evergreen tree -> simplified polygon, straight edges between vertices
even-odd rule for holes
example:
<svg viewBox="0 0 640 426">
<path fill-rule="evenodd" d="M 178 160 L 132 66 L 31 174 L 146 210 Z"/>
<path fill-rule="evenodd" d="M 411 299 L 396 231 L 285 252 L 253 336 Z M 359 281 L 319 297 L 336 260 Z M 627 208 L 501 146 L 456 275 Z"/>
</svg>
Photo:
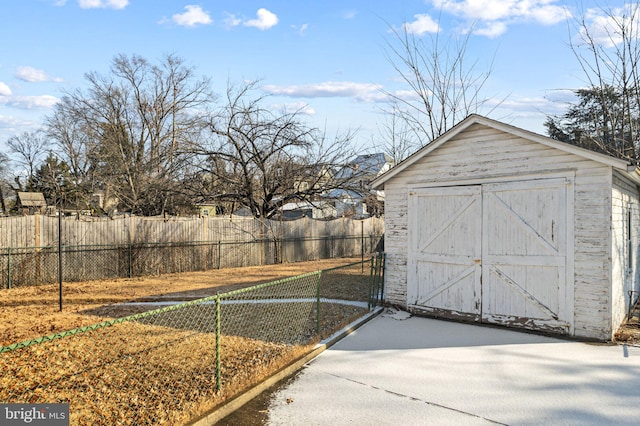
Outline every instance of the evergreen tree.
<svg viewBox="0 0 640 426">
<path fill-rule="evenodd" d="M 71 177 L 70 169 L 66 162 L 59 160 L 53 153 L 49 153 L 49 155 L 37 169 L 27 185 L 27 191 L 42 192 L 48 205 L 59 205 L 65 208 L 72 208 L 76 209 L 86 207 L 79 198 Z"/>
<path fill-rule="evenodd" d="M 548 116 L 545 125 L 547 134 L 554 139 L 635 162 L 639 159 L 639 142 L 635 131 L 640 123 L 640 112 L 637 107 L 632 107 L 626 100 L 627 98 L 621 90 L 610 85 L 606 85 L 602 87 L 592 87 L 574 91 L 579 101 L 569 107 L 566 113 L 560 116 Z"/>
</svg>

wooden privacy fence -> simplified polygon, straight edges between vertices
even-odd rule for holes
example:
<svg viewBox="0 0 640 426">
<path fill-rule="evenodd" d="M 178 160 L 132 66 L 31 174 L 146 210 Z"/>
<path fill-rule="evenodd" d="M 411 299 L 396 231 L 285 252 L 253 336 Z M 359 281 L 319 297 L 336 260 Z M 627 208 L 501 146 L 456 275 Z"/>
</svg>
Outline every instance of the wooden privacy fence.
<svg viewBox="0 0 640 426">
<path fill-rule="evenodd" d="M 164 219 L 130 216 L 113 219 L 74 217 L 61 218 L 36 215 L 32 216 L 0 218 L 0 288 L 51 283 L 58 281 L 61 272 L 63 281 L 77 281 L 213 269 L 230 267 L 251 266 L 339 257 L 360 256 L 382 250 L 383 221 L 380 217 L 361 220 L 343 219 L 322 221 L 304 218 L 293 221 L 275 221 L 241 217 L 209 218 L 176 218 Z"/>
</svg>

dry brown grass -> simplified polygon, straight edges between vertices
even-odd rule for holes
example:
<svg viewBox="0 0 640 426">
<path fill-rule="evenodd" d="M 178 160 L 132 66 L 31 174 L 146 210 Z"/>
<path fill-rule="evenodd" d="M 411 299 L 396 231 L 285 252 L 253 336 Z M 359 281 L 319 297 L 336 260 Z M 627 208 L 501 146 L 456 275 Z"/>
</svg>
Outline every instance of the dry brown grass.
<svg viewBox="0 0 640 426">
<path fill-rule="evenodd" d="M 209 335 L 192 333 L 129 322 L 117 325 L 118 332 L 92 332 L 0 355 L 3 374 L 0 378 L 0 401 L 39 403 L 69 402 L 72 425 L 134 425 L 182 424 L 269 376 L 310 349 L 305 346 L 294 346 L 228 336 L 221 340 L 223 355 L 221 377 L 223 385 L 221 392 L 216 392 L 215 353 L 215 338 Z M 127 337 L 127 344 L 122 344 L 123 335 Z M 169 335 L 172 342 L 166 343 Z"/>
<path fill-rule="evenodd" d="M 199 327 L 168 325 L 130 321 L 0 354 L 0 402 L 70 403 L 71 424 L 113 425 L 128 424 L 182 424 L 253 386 L 311 350 L 313 343 L 366 313 L 366 309 L 350 306 L 338 306 L 323 302 L 319 336 L 313 337 L 317 326 L 315 308 L 308 309 L 309 316 L 296 324 L 279 315 L 265 312 L 277 306 L 259 305 L 253 312 L 249 326 L 234 331 L 230 326 L 221 338 L 221 390 L 216 392 L 216 335 Z M 140 307 L 122 307 L 120 303 L 133 301 L 184 300 L 204 297 L 260 283 L 347 264 L 359 259 L 336 259 L 322 261 L 261 267 L 240 268 L 132 279 L 64 284 L 64 311 L 58 312 L 57 286 L 52 285 L 0 291 L 0 345 L 6 345 L 138 312 Z M 297 344 L 252 337 L 251 324 L 260 325 L 255 316 L 273 318 L 273 322 L 262 323 L 274 329 L 292 327 L 307 331 L 312 340 Z M 332 271 L 325 291 L 352 300 L 361 299 L 363 287 L 354 285 L 358 270 Z M 193 307 L 194 313 L 211 307 Z M 356 291 L 343 290 L 342 283 Z"/>
<path fill-rule="evenodd" d="M 628 319 L 619 329 L 615 334 L 614 341 L 621 343 L 636 345 L 640 345 L 640 302 L 638 302 L 631 311 Z"/>
<path fill-rule="evenodd" d="M 38 337 L 93 324 L 106 320 L 139 312 L 139 307 L 116 306 L 123 302 L 165 300 L 190 300 L 261 283 L 314 271 L 331 268 L 359 260 L 360 259 L 335 259 L 255 267 L 234 268 L 187 273 L 135 278 L 68 283 L 63 283 L 63 311 L 59 311 L 59 286 L 55 284 L 7 289 L 0 290 L 0 347 Z"/>
</svg>

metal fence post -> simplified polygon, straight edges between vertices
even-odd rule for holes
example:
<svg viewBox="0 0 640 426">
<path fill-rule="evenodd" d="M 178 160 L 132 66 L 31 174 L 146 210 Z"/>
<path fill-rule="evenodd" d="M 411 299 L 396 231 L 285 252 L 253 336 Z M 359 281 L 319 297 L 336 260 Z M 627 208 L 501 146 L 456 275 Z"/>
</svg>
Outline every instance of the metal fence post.
<svg viewBox="0 0 640 426">
<path fill-rule="evenodd" d="M 362 220 L 361 225 L 361 256 L 362 266 L 361 273 L 364 273 L 364 255 L 365 251 L 364 232 L 364 223 Z"/>
<path fill-rule="evenodd" d="M 373 290 L 373 282 L 375 278 L 374 261 L 374 257 L 372 256 L 370 260 L 370 277 L 369 281 L 368 298 L 368 308 L 370 312 L 372 308 Z"/>
<path fill-rule="evenodd" d="M 132 252 L 132 244 L 133 243 L 129 242 L 128 247 L 128 278 L 132 278 L 133 273 L 132 257 L 133 259 Z"/>
<path fill-rule="evenodd" d="M 7 272 L 8 270 L 7 283 L 8 289 L 11 289 L 11 248 L 10 246 L 7 250 Z"/>
<path fill-rule="evenodd" d="M 330 238 L 330 258 L 334 258 L 335 246 L 334 240 L 334 236 L 332 235 Z"/>
<path fill-rule="evenodd" d="M 380 290 L 380 301 L 383 302 L 385 294 L 384 293 L 384 287 L 385 281 L 384 283 L 384 278 L 386 259 L 386 253 L 382 252 L 384 253 L 381 253 L 380 274 L 379 282 Z"/>
<path fill-rule="evenodd" d="M 62 250 L 62 211 L 59 205 L 58 212 L 58 273 L 59 295 L 59 310 L 62 311 L 63 309 L 63 294 L 62 296 L 63 288 L 63 273 Z"/>
<path fill-rule="evenodd" d="M 219 295 L 215 297 L 216 321 L 216 382 L 216 391 L 220 391 L 221 387 L 221 347 L 220 343 L 221 335 L 221 319 L 220 315 L 221 311 L 220 306 L 220 297 Z"/>
<path fill-rule="evenodd" d="M 384 254 L 378 253 L 371 258 L 371 269 L 370 292 L 370 309 L 378 305 L 383 299 L 383 281 L 384 259 Z"/>
<path fill-rule="evenodd" d="M 316 331 L 319 336 L 321 328 L 320 324 L 321 320 L 321 315 L 320 311 L 321 307 L 320 297 L 321 293 L 321 281 L 322 271 L 319 271 L 318 274 L 317 290 L 316 305 Z"/>
</svg>

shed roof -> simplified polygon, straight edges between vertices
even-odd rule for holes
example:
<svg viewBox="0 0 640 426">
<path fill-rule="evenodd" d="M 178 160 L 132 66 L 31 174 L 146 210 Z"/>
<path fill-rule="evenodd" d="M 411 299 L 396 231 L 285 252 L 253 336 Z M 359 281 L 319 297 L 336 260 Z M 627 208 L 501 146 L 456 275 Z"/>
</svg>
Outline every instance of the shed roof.
<svg viewBox="0 0 640 426">
<path fill-rule="evenodd" d="M 551 138 L 476 114 L 471 114 L 466 118 L 439 137 L 410 156 L 402 162 L 377 178 L 372 183 L 372 188 L 379 189 L 390 179 L 401 173 L 407 168 L 449 141 L 473 125 L 479 124 L 563 151 L 610 166 L 621 171 L 640 185 L 640 172 L 636 167 L 627 161 L 555 140 Z"/>
<path fill-rule="evenodd" d="M 18 192 L 18 196 L 21 206 L 26 207 L 46 207 L 47 205 L 46 201 L 42 192 Z"/>
</svg>

